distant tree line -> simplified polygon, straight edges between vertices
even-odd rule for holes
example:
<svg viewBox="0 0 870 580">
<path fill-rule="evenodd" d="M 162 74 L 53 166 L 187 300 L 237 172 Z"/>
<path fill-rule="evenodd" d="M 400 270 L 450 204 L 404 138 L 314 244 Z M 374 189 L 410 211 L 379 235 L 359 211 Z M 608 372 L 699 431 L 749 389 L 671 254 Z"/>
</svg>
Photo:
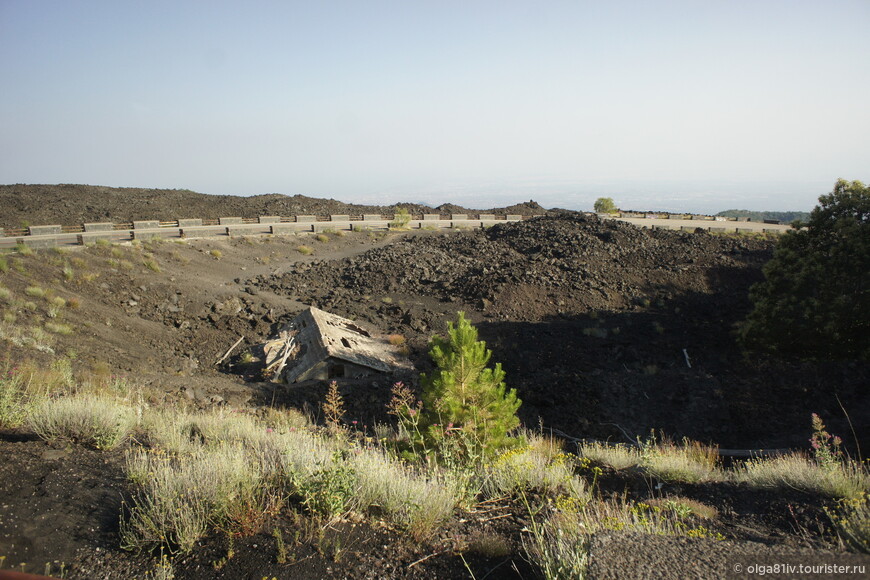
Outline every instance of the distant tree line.
<svg viewBox="0 0 870 580">
<path fill-rule="evenodd" d="M 783 223 L 791 223 L 797 221 L 805 221 L 810 217 L 810 212 L 794 211 L 786 211 L 782 212 L 774 211 L 755 211 L 739 209 L 729 209 L 718 213 L 717 216 L 736 218 L 743 217 L 747 217 L 754 221 L 777 220 Z"/>
</svg>

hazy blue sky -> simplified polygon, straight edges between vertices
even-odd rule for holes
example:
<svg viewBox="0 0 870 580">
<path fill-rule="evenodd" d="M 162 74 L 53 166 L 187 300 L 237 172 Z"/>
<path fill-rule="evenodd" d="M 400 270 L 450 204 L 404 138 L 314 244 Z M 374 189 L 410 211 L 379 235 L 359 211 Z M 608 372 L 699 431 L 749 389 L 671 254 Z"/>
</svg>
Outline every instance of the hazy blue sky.
<svg viewBox="0 0 870 580">
<path fill-rule="evenodd" d="M 184 188 L 219 194 L 295 193 L 353 201 L 455 201 L 477 207 L 534 199 L 549 207 L 589 208 L 598 195 L 612 196 L 623 207 L 713 212 L 735 206 L 757 209 L 807 209 L 841 177 L 870 181 L 870 0 L 571 1 L 449 0 L 246 1 L 0 0 L 0 183 L 84 183 L 115 186 Z"/>
</svg>

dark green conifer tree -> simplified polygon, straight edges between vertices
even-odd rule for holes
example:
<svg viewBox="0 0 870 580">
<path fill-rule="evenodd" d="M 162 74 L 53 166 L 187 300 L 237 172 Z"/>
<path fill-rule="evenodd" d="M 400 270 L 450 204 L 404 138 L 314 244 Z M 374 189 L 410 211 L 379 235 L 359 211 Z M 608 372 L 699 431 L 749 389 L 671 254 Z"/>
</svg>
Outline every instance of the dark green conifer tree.
<svg viewBox="0 0 870 580">
<path fill-rule="evenodd" d="M 850 182 L 840 179 L 831 193 L 820 197 L 807 222 L 795 224 L 797 229 L 783 235 L 770 262 L 764 268 L 765 280 L 752 287 L 750 297 L 755 307 L 740 328 L 740 339 L 745 347 L 781 354 L 810 358 L 870 360 L 870 188 L 859 181 Z"/>
<path fill-rule="evenodd" d="M 486 455 L 515 444 L 518 440 L 510 436 L 510 432 L 520 425 L 516 413 L 521 404 L 514 389 L 507 390 L 504 381 L 505 374 L 499 362 L 492 368 L 487 368 L 492 352 L 486 348 L 486 342 L 477 340 L 478 333 L 463 313 L 459 311 L 457 323 L 448 323 L 448 338 L 436 337 L 431 340 L 430 355 L 438 369 L 428 375 L 422 375 L 424 420 L 432 437 L 436 438 L 449 429 L 460 430 L 463 436 Z"/>
</svg>

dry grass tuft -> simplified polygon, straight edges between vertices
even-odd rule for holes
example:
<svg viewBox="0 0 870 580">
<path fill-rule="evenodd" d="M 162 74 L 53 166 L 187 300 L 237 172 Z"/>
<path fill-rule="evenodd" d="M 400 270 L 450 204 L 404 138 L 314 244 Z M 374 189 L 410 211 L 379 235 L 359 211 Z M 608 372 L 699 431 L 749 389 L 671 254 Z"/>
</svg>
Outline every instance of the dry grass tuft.
<svg viewBox="0 0 870 580">
<path fill-rule="evenodd" d="M 724 476 L 719 467 L 718 448 L 705 445 L 685 438 L 680 445 L 666 438 L 659 442 L 652 437 L 641 444 L 642 467 L 651 475 L 663 481 L 696 483 L 704 481 L 721 480 Z"/>
<path fill-rule="evenodd" d="M 621 470 L 637 466 L 641 463 L 641 457 L 638 449 L 624 444 L 610 444 L 599 442 L 592 442 L 590 443 L 582 443 L 579 447 L 579 455 L 596 463 L 610 467 L 616 470 Z"/>
<path fill-rule="evenodd" d="M 76 395 L 38 402 L 29 412 L 27 422 L 30 428 L 42 438 L 49 441 L 68 440 L 104 450 L 115 448 L 125 440 L 137 422 L 137 413 L 135 409 L 124 404 L 101 397 L 90 395 Z"/>
<path fill-rule="evenodd" d="M 148 269 L 154 272 L 160 272 L 161 268 L 157 262 L 152 256 L 143 260 L 142 264 Z"/>
<path fill-rule="evenodd" d="M 38 286 L 28 286 L 25 290 L 25 294 L 30 297 L 42 298 L 46 295 L 46 291 L 42 288 Z"/>
<path fill-rule="evenodd" d="M 848 460 L 829 465 L 823 466 L 803 454 L 797 453 L 766 459 L 755 459 L 748 461 L 735 472 L 736 479 L 756 487 L 791 488 L 835 498 L 853 499 L 862 497 L 870 491 L 870 476 L 865 468 L 856 462 Z"/>
</svg>

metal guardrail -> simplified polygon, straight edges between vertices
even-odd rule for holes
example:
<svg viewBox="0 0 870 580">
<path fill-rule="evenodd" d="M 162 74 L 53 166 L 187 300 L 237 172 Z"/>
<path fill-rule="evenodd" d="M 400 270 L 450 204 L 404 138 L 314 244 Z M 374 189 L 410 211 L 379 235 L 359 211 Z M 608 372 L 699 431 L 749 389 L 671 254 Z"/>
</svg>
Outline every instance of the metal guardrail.
<svg viewBox="0 0 870 580">
<path fill-rule="evenodd" d="M 59 225 L 31 226 L 26 229 L 0 229 L 0 249 L 14 247 L 21 244 L 34 248 L 86 245 L 102 239 L 114 242 L 156 238 L 194 238 L 214 236 L 275 235 L 322 231 L 327 228 L 349 230 L 361 228 L 376 229 L 387 229 L 396 218 L 395 214 L 387 216 L 378 214 L 352 215 L 313 215 L 261 216 L 254 218 L 226 217 L 213 219 L 143 220 L 120 223 L 92 223 L 65 226 Z M 721 220 L 710 217 L 675 214 L 624 214 L 600 216 L 619 219 L 644 227 L 692 232 L 698 228 L 714 233 L 780 233 L 791 228 L 781 225 L 755 223 L 749 224 L 741 220 Z M 410 216 L 408 227 L 421 229 L 431 227 L 444 228 L 483 227 L 509 221 L 520 221 L 534 216 L 481 214 L 418 214 Z"/>
</svg>

